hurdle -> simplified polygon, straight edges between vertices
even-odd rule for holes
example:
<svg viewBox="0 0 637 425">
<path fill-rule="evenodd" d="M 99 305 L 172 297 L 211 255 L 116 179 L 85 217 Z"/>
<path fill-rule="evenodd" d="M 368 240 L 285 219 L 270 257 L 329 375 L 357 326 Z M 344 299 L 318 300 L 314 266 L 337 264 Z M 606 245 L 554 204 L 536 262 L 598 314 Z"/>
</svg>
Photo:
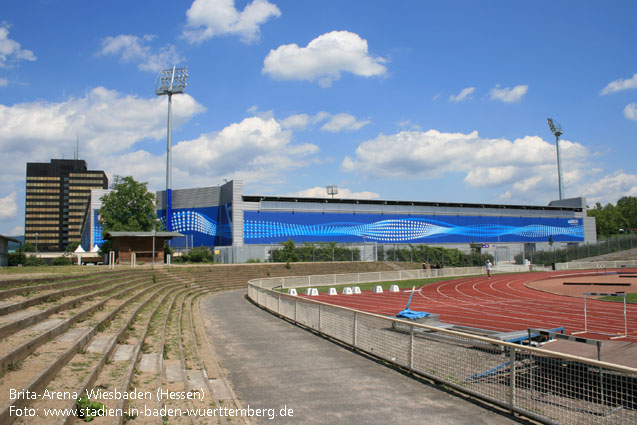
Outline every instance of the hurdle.
<svg viewBox="0 0 637 425">
<path fill-rule="evenodd" d="M 601 353 L 603 341 L 585 338 L 578 337 L 571 335 L 566 335 L 564 332 L 564 328 L 562 328 L 561 332 L 558 332 L 547 330 L 528 328 L 528 335 L 529 345 L 532 338 L 536 336 L 543 336 L 548 338 L 549 340 L 554 339 L 559 339 L 566 340 L 574 342 L 583 343 L 589 344 L 597 346 L 597 360 L 601 362 Z"/>
<path fill-rule="evenodd" d="M 614 334 L 602 332 L 594 332 L 603 335 L 607 335 L 612 337 L 609 339 L 615 339 L 624 338 L 628 336 L 627 327 L 627 321 L 626 298 L 626 292 L 606 293 L 598 293 L 589 292 L 583 293 L 584 301 L 584 310 L 585 330 L 580 332 L 573 333 L 573 335 L 588 332 L 587 321 L 587 296 L 610 296 L 623 297 L 623 303 L 624 325 L 624 334 L 618 336 Z"/>
</svg>

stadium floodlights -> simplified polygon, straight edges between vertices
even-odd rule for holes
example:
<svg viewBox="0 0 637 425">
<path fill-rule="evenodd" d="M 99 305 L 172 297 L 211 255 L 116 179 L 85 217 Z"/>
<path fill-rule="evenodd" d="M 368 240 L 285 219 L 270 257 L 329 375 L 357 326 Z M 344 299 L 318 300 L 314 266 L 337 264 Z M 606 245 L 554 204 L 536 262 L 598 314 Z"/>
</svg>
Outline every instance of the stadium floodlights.
<svg viewBox="0 0 637 425">
<path fill-rule="evenodd" d="M 172 133 L 172 95 L 184 93 L 187 83 L 188 71 L 187 67 L 178 68 L 174 65 L 171 69 L 167 69 L 160 72 L 155 83 L 155 92 L 157 96 L 168 95 L 167 139 L 166 194 L 166 230 L 172 231 L 172 197 L 171 193 L 172 181 L 172 164 L 171 155 Z"/>
<path fill-rule="evenodd" d="M 155 91 L 156 95 L 169 95 L 183 93 L 187 85 L 188 69 L 187 67 L 178 68 L 174 65 L 173 68 L 161 71 L 157 78 L 155 85 Z"/>
<path fill-rule="evenodd" d="M 326 185 L 327 194 L 334 198 L 334 195 L 338 194 L 338 190 L 337 185 L 328 185 L 327 187 Z"/>
<path fill-rule="evenodd" d="M 559 195 L 559 199 L 562 200 L 563 198 L 563 184 L 561 168 L 561 163 L 559 142 L 559 138 L 563 133 L 561 125 L 555 121 L 551 118 L 546 118 L 550 129 L 556 139 L 557 164 L 558 170 L 558 179 Z"/>
</svg>

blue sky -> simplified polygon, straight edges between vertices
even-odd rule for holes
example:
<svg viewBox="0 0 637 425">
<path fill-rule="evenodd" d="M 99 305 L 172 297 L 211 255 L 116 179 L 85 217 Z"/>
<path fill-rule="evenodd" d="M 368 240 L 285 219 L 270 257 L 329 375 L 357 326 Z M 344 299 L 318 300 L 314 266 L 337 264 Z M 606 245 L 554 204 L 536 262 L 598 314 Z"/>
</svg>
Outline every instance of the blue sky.
<svg viewBox="0 0 637 425">
<path fill-rule="evenodd" d="M 153 95 L 157 72 L 174 64 L 190 67 L 186 94 L 173 97 L 173 188 L 212 186 L 231 178 L 244 180 L 246 194 L 325 196 L 325 185 L 337 184 L 341 197 L 431 201 L 544 205 L 558 198 L 555 141 L 545 121 L 550 116 L 563 125 L 562 160 L 565 197 L 586 196 L 588 204 L 616 202 L 623 195 L 637 196 L 637 55 L 637 3 L 630 1 L 587 2 L 575 1 L 384 1 L 212 0 L 109 2 L 27 0 L 4 4 L 0 13 L 0 230 L 0 234 L 17 235 L 23 232 L 26 163 L 74 156 L 76 144 L 91 169 L 104 169 L 108 175 L 131 175 L 158 191 L 165 186 L 166 98 Z"/>
</svg>

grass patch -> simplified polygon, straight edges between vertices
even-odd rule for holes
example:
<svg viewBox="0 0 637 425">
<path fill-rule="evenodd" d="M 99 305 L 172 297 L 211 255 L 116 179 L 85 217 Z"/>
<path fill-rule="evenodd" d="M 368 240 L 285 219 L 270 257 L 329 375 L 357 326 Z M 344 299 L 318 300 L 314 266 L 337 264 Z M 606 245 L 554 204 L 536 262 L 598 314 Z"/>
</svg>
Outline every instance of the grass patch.
<svg viewBox="0 0 637 425">
<path fill-rule="evenodd" d="M 321 286 L 310 286 L 318 289 L 319 293 L 328 293 L 330 288 L 335 288 L 340 293 L 342 293 L 343 288 L 358 286 L 363 291 L 368 290 L 372 290 L 379 285 L 383 288 L 383 291 L 388 291 L 391 285 L 397 285 L 401 289 L 410 289 L 415 286 L 417 288 L 439 282 L 443 281 L 469 277 L 482 276 L 480 275 L 476 275 L 474 276 L 462 276 L 440 277 L 421 279 L 415 279 L 395 281 L 373 282 L 344 284 Z M 306 288 L 305 286 L 301 287 L 296 287 L 298 293 L 303 294 Z M 278 288 L 275 290 L 286 294 L 289 288 Z"/>
<path fill-rule="evenodd" d="M 637 304 L 637 293 L 627 293 L 626 296 L 626 303 Z M 623 297 L 613 296 L 610 296 L 606 297 L 602 297 L 598 299 L 600 300 L 616 302 L 620 302 L 623 303 Z"/>
</svg>

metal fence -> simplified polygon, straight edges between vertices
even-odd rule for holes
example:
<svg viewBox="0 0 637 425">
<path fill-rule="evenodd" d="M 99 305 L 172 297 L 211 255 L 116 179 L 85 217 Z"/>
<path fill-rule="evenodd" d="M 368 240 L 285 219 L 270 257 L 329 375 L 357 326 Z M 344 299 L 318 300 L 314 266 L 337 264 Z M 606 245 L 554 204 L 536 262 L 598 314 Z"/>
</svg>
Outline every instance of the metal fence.
<svg viewBox="0 0 637 425">
<path fill-rule="evenodd" d="M 249 283 L 248 296 L 256 303 L 281 316 L 381 359 L 531 418 L 550 424 L 637 424 L 637 369 L 555 353 L 539 349 L 363 312 L 284 294 L 269 288 L 280 286 L 311 286 L 376 281 L 381 277 L 385 280 L 396 280 L 396 274 L 403 273 L 399 278 L 410 278 L 403 272 L 383 272 L 289 278 L 256 279 Z M 443 269 L 445 273 L 460 275 L 460 270 Z M 414 275 L 428 271 L 413 269 Z"/>
</svg>

